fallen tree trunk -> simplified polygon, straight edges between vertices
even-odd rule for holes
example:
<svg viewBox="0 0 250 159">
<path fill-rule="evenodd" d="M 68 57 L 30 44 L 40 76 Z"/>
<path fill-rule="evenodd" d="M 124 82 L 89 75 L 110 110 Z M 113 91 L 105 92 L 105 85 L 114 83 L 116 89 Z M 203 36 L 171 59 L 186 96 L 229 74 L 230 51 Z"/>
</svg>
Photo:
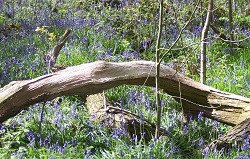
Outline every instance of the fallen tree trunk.
<svg viewBox="0 0 250 159">
<path fill-rule="evenodd" d="M 3 122 L 9 118 L 14 116 L 22 110 L 32 104 L 64 95 L 68 96 L 73 95 L 77 95 L 86 96 L 92 94 L 99 93 L 104 90 L 124 84 L 135 85 L 140 85 L 155 86 L 155 74 L 153 70 L 155 69 L 155 62 L 143 61 L 138 61 L 118 63 L 110 63 L 102 61 L 97 61 L 97 62 L 79 65 L 62 70 L 58 72 L 42 76 L 31 80 L 19 81 L 14 81 L 0 89 L 0 122 Z M 175 71 L 167 66 L 161 65 L 161 78 L 160 76 L 161 87 L 165 92 L 181 100 L 183 105 L 184 112 L 196 113 L 203 112 L 205 116 L 230 125 L 235 125 L 246 119 L 250 114 L 250 99 L 240 96 L 220 91 L 197 82 Z M 180 96 L 179 89 L 181 92 L 181 99 Z"/>
<path fill-rule="evenodd" d="M 243 121 L 235 126 L 231 129 L 225 134 L 220 137 L 212 142 L 213 143 L 210 143 L 209 147 L 213 149 L 214 148 L 221 149 L 223 148 L 228 149 L 232 147 L 232 144 L 236 142 L 242 144 L 248 144 L 250 140 L 249 136 L 250 134 L 250 118 L 248 118 Z"/>
</svg>

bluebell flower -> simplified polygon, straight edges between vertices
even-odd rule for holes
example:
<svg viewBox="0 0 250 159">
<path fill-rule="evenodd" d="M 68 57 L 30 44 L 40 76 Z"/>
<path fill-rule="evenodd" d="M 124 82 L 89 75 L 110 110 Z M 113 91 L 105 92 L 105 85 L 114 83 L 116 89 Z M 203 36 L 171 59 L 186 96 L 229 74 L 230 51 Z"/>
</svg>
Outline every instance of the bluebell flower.
<svg viewBox="0 0 250 159">
<path fill-rule="evenodd" d="M 188 127 L 186 123 L 184 126 L 184 135 L 187 135 L 188 133 L 189 128 Z"/>
<path fill-rule="evenodd" d="M 200 112 L 198 115 L 198 119 L 201 119 L 204 113 L 205 112 Z"/>
<path fill-rule="evenodd" d="M 204 150 L 203 148 L 202 154 L 205 159 L 208 154 L 209 152 L 209 147 L 207 146 Z"/>
<path fill-rule="evenodd" d="M 129 140 L 136 142 L 137 142 L 137 135 L 133 134 L 132 133 L 132 138 Z"/>
<path fill-rule="evenodd" d="M 46 136 L 43 140 L 43 145 L 49 145 L 51 142 L 51 135 L 50 134 Z"/>
<path fill-rule="evenodd" d="M 91 149 L 88 149 L 85 154 L 84 158 L 87 159 L 88 159 L 91 154 Z"/>
<path fill-rule="evenodd" d="M 109 147 L 110 145 L 110 141 L 108 140 L 106 140 L 106 146 Z"/>
<path fill-rule="evenodd" d="M 128 51 L 124 51 L 123 54 L 124 57 L 129 59 L 130 57 L 131 59 L 131 55 Z"/>
<path fill-rule="evenodd" d="M 4 124 L 0 123 L 0 131 L 4 129 Z"/>
<path fill-rule="evenodd" d="M 199 144 L 198 142 L 199 147 L 202 147 L 204 143 L 204 138 L 202 136 L 199 140 Z"/>
<path fill-rule="evenodd" d="M 153 150 L 154 145 L 155 147 L 155 143 L 156 142 L 152 141 L 149 146 L 151 150 L 152 148 Z"/>
<path fill-rule="evenodd" d="M 26 135 L 30 143 L 29 146 L 30 144 L 33 145 L 35 143 L 36 139 L 36 138 L 33 132 L 30 131 L 26 133 Z"/>
<path fill-rule="evenodd" d="M 215 120 L 214 121 L 214 125 L 216 129 L 217 131 L 219 127 L 219 122 Z"/>
</svg>

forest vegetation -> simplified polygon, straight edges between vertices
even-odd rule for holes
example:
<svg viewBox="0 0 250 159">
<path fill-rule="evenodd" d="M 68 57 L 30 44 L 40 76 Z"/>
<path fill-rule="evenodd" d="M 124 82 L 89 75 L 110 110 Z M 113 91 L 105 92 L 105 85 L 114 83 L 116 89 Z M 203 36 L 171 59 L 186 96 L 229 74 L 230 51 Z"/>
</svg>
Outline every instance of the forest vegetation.
<svg viewBox="0 0 250 159">
<path fill-rule="evenodd" d="M 159 1 L 147 0 L 76 0 L 69 1 L 61 0 L 46 0 L 42 1 L 32 0 L 0 1 L 0 89 L 13 81 L 32 79 L 49 73 L 45 58 L 48 53 L 54 46 L 66 29 L 71 29 L 72 31 L 61 51 L 56 62 L 60 67 L 69 67 L 101 60 L 109 62 L 146 61 L 155 61 L 155 55 L 158 29 L 159 11 Z M 231 126 L 203 117 L 203 112 L 199 113 L 197 119 L 190 116 L 187 120 L 183 120 L 182 107 L 173 97 L 165 93 L 161 93 L 161 105 L 163 109 L 161 116 L 161 127 L 170 132 L 173 136 L 169 137 L 165 136 L 157 140 L 152 133 L 152 139 L 148 141 L 135 135 L 129 137 L 124 129 L 108 129 L 105 125 L 91 120 L 85 103 L 80 96 L 64 96 L 32 105 L 15 116 L 0 124 L 0 158 L 125 158 L 250 158 L 250 136 L 241 143 L 232 143 L 231 148 L 213 149 L 209 148 L 209 144 L 227 132 Z M 206 40 L 206 85 L 224 91 L 250 98 L 250 74 L 248 70 L 250 66 L 250 38 L 250 5 L 248 0 L 235 1 L 227 0 L 214 1 L 211 21 Z M 173 49 L 162 58 L 162 64 L 170 67 L 196 81 L 200 82 L 201 35 L 206 18 L 209 1 L 203 1 L 193 15 L 192 14 L 199 0 L 166 0 L 163 7 L 163 20 L 160 47 L 162 56 L 180 35 L 180 37 Z M 112 104 L 144 117 L 153 123 L 157 122 L 157 114 L 154 87 L 122 85 L 105 91 L 106 96 Z M 230 27 L 229 4 L 232 3 L 232 28 Z M 230 44 L 232 34 L 235 42 Z M 191 17 L 188 24 L 184 29 L 183 27 Z"/>
</svg>

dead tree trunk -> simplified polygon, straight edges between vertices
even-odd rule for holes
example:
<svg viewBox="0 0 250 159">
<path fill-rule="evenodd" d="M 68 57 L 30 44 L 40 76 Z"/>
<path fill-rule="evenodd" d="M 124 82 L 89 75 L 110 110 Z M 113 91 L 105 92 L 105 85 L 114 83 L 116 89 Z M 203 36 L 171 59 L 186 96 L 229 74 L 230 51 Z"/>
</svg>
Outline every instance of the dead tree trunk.
<svg viewBox="0 0 250 159">
<path fill-rule="evenodd" d="M 155 63 L 147 61 L 138 61 L 118 63 L 110 63 L 102 61 L 95 62 L 67 68 L 58 72 L 42 76 L 31 80 L 19 81 L 14 81 L 0 89 L 0 122 L 3 122 L 9 118 L 14 116 L 30 105 L 35 103 L 52 99 L 59 96 L 66 95 L 66 96 L 75 95 L 87 96 L 87 95 L 99 93 L 106 89 L 112 88 L 123 84 L 138 85 L 155 86 L 155 72 L 151 70 L 155 69 Z M 239 124 L 240 128 L 236 127 L 239 131 L 231 131 L 229 136 L 238 136 L 237 140 L 239 140 L 243 130 L 248 130 L 248 118 L 250 114 L 250 99 L 240 96 L 218 90 L 197 82 L 185 76 L 166 66 L 161 65 L 161 75 L 160 77 L 161 87 L 164 91 L 180 101 L 181 101 L 185 113 L 190 112 L 194 114 L 201 112 L 203 112 L 206 117 L 214 119 L 220 122 L 228 124 L 233 126 Z M 227 137 L 221 139 L 226 141 L 221 143 L 228 143 Z M 244 133 L 250 136 L 250 130 Z M 240 124 L 245 120 L 246 124 Z M 115 110 L 110 107 L 111 111 Z M 180 96 L 180 92 L 181 90 L 181 99 Z"/>
<path fill-rule="evenodd" d="M 67 68 L 58 72 L 42 76 L 31 80 L 19 81 L 14 81 L 0 89 L 0 122 L 3 122 L 9 118 L 14 116 L 19 113 L 22 109 L 26 108 L 30 105 L 39 102 L 55 98 L 56 97 L 64 95 L 68 96 L 73 95 L 77 95 L 86 96 L 90 94 L 100 93 L 104 90 L 118 86 L 123 84 L 155 86 L 155 72 L 151 70 L 155 68 L 155 63 L 147 61 L 138 61 L 118 63 L 110 63 L 102 61 L 98 61 L 93 63 L 84 64 Z M 250 116 L 250 99 L 240 96 L 218 90 L 199 83 L 175 71 L 167 66 L 161 65 L 161 71 L 160 75 L 161 88 L 167 93 L 178 99 L 180 94 L 179 89 L 181 92 L 181 98 L 183 106 L 185 112 L 198 113 L 202 111 L 205 116 L 230 125 L 234 125 L 238 124 Z"/>
<path fill-rule="evenodd" d="M 250 118 L 248 118 L 246 119 L 231 129 L 225 134 L 217 139 L 218 140 L 213 141 L 209 146 L 211 147 L 209 148 L 215 148 L 219 149 L 226 148 L 226 149 L 231 147 L 234 142 L 243 143 L 244 140 L 248 138 L 249 141 L 250 129 Z"/>
</svg>

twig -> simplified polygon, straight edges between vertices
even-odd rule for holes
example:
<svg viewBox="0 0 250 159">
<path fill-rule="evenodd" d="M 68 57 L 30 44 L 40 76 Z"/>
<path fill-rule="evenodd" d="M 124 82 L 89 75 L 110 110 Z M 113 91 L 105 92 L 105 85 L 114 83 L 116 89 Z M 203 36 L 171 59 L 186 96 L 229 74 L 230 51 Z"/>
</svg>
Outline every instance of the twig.
<svg viewBox="0 0 250 159">
<path fill-rule="evenodd" d="M 197 106 L 209 109 L 217 109 L 221 107 L 221 106 L 216 107 L 212 106 L 199 104 L 191 101 L 187 99 L 180 97 L 171 95 L 171 97 L 180 99 L 187 102 Z M 163 93 L 161 94 L 165 95 L 167 94 Z"/>
<path fill-rule="evenodd" d="M 250 38 L 250 36 L 240 40 L 236 40 L 232 41 L 230 40 L 226 40 L 218 36 L 219 37 L 214 36 L 214 38 L 219 39 L 225 42 L 234 43 L 239 43 L 244 41 Z"/>
<path fill-rule="evenodd" d="M 43 120 L 44 109 L 46 102 L 45 100 L 43 103 L 43 104 L 40 116 L 39 127 L 39 132 L 41 135 L 41 128 Z"/>
<path fill-rule="evenodd" d="M 192 43 L 184 47 L 178 48 L 172 48 L 171 51 L 176 51 L 183 50 L 190 47 L 194 45 L 200 44 L 200 42 L 194 42 L 196 43 Z M 165 48 L 160 48 L 160 50 L 168 50 L 166 51 L 170 50 Z"/>
<path fill-rule="evenodd" d="M 111 111 L 109 110 L 113 109 L 119 111 L 118 113 L 122 112 L 128 115 L 130 115 L 134 116 L 139 119 L 143 121 L 145 121 L 150 125 L 151 125 L 152 128 L 156 128 L 156 125 L 154 124 L 150 121 L 149 120 L 142 117 L 134 113 L 124 109 L 117 107 L 112 106 L 108 106 L 107 108 L 107 112 L 111 113 Z M 172 134 L 166 130 L 161 128 L 159 130 L 164 132 L 165 133 L 169 136 L 172 136 Z"/>
<path fill-rule="evenodd" d="M 214 32 L 215 33 L 219 35 L 219 37 L 223 39 L 223 40 L 227 40 L 227 39 L 226 35 L 221 33 L 216 27 L 211 24 L 210 25 L 210 26 Z"/>
<path fill-rule="evenodd" d="M 152 71 L 154 65 L 152 65 L 146 79 L 145 80 L 142 86 L 145 86 L 147 81 L 148 81 L 148 77 L 149 78 Z"/>
<path fill-rule="evenodd" d="M 199 0 L 197 3 L 193 12 L 191 15 L 191 16 L 187 22 L 182 28 L 177 38 L 167 51 L 168 52 L 164 53 L 159 62 L 160 63 L 161 63 L 165 55 L 167 55 L 172 49 L 179 40 L 182 34 L 182 33 L 187 26 L 189 24 L 193 17 L 195 12 L 196 12 L 197 8 L 198 8 L 199 4 L 201 1 L 202 0 Z"/>
</svg>

